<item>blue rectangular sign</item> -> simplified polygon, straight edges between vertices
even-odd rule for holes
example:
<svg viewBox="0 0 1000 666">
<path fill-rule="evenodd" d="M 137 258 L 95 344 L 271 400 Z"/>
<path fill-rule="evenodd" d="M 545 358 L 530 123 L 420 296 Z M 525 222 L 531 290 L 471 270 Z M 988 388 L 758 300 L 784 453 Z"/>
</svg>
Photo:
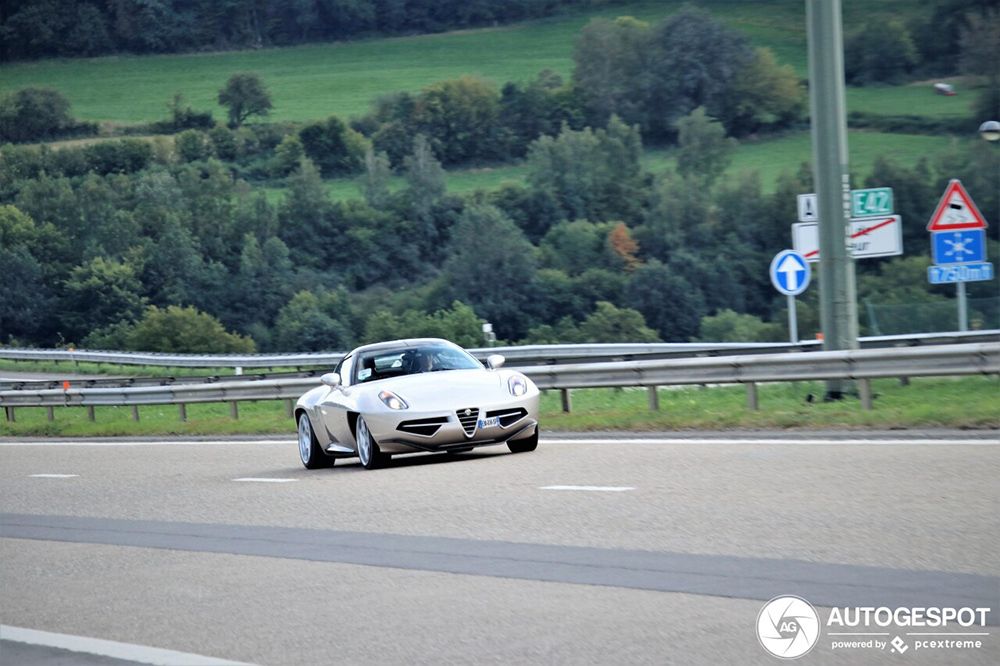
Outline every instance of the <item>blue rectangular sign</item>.
<svg viewBox="0 0 1000 666">
<path fill-rule="evenodd" d="M 928 279 L 930 283 L 935 284 L 992 280 L 994 275 L 993 264 L 987 262 L 976 264 L 964 264 L 941 266 L 929 266 L 928 271 Z"/>
<path fill-rule="evenodd" d="M 932 232 L 932 248 L 933 262 L 940 265 L 980 263 L 986 261 L 985 238 L 985 230 L 981 229 Z"/>
</svg>

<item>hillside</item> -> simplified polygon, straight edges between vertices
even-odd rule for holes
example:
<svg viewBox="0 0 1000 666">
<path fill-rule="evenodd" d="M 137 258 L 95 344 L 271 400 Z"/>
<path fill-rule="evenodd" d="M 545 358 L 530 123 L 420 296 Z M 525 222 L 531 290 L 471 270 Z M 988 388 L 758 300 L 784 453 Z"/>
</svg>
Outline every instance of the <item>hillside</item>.
<svg viewBox="0 0 1000 666">
<path fill-rule="evenodd" d="M 573 72 L 572 45 L 581 28 L 593 17 L 630 15 L 653 23 L 673 13 L 685 3 L 674 1 L 628 3 L 508 26 L 431 35 L 236 52 L 133 57 L 129 56 L 16 63 L 0 66 L 0 91 L 41 85 L 58 89 L 71 101 L 74 115 L 80 119 L 127 123 L 158 120 L 166 114 L 166 105 L 175 92 L 182 91 L 196 109 L 214 111 L 217 118 L 225 117 L 216 100 L 218 91 L 229 75 L 237 71 L 259 71 L 272 93 L 275 105 L 272 120 L 308 120 L 335 114 L 346 117 L 363 113 L 374 98 L 389 92 L 418 90 L 436 81 L 474 73 L 498 83 L 527 80 L 546 68 L 568 77 Z M 807 74 L 804 1 L 798 0 L 761 0 L 756 2 L 722 1 L 697 3 L 731 26 L 749 36 L 754 45 L 771 47 L 782 64 L 790 64 L 802 78 Z M 967 112 L 968 97 L 934 98 L 922 86 L 918 91 L 904 88 L 852 89 L 848 92 L 849 110 L 945 116 Z M 845 33 L 876 17 L 911 18 L 927 13 L 927 4 L 916 0 L 844 0 Z"/>
</svg>

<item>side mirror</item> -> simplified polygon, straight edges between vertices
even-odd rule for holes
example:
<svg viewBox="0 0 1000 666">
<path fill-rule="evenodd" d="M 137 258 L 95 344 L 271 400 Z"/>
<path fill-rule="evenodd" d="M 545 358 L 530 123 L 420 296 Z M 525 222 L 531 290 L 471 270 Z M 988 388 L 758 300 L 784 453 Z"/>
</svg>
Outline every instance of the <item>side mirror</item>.
<svg viewBox="0 0 1000 666">
<path fill-rule="evenodd" d="M 505 361 L 505 357 L 498 354 L 494 354 L 487 357 L 487 365 L 491 370 L 495 370 L 499 368 L 503 365 Z"/>
<path fill-rule="evenodd" d="M 320 379 L 321 383 L 327 386 L 332 389 L 338 388 L 341 384 L 341 378 L 339 374 L 334 372 L 326 373 L 327 374 L 322 375 Z"/>
</svg>

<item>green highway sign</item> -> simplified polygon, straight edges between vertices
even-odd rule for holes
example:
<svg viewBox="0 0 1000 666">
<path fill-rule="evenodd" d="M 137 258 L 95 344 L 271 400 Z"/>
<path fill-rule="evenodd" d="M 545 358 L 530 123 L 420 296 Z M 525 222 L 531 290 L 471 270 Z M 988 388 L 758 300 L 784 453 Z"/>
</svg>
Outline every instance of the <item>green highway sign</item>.
<svg viewBox="0 0 1000 666">
<path fill-rule="evenodd" d="M 892 215 L 893 209 L 892 188 L 873 188 L 871 189 L 853 190 L 851 194 L 852 202 L 852 217 L 860 217 Z"/>
</svg>

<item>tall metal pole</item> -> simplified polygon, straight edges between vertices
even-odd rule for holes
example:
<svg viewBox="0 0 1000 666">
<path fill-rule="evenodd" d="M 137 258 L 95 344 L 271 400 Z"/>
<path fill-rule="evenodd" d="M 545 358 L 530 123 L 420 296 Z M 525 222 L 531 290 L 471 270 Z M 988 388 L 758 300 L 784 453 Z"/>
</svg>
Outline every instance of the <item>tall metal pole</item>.
<svg viewBox="0 0 1000 666">
<path fill-rule="evenodd" d="M 848 249 L 851 204 L 846 127 L 841 0 L 806 0 L 813 158 L 817 203 L 820 255 L 820 288 L 821 326 L 824 337 L 824 351 L 858 349 L 858 320 L 854 263 Z M 826 382 L 826 400 L 841 399 L 847 387 L 847 382 L 831 380 Z"/>
</svg>

